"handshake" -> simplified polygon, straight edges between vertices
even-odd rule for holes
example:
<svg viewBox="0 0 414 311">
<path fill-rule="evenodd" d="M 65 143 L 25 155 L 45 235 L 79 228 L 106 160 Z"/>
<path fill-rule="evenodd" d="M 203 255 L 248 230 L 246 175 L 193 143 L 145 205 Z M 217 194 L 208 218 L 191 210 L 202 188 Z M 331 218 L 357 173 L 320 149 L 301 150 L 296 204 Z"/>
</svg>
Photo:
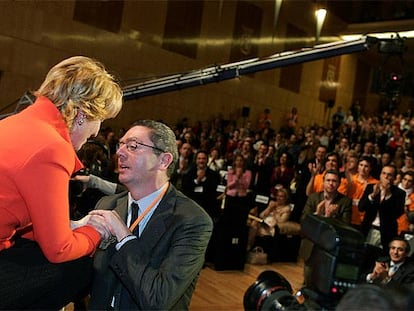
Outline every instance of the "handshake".
<svg viewBox="0 0 414 311">
<path fill-rule="evenodd" d="M 116 211 L 112 210 L 92 210 L 86 216 L 79 220 L 75 221 L 71 221 L 71 229 L 73 230 L 82 226 L 92 226 L 100 234 L 102 242 L 103 241 L 112 243 L 116 241 L 120 241 L 126 237 L 132 234 L 130 230 L 122 219 Z"/>
</svg>

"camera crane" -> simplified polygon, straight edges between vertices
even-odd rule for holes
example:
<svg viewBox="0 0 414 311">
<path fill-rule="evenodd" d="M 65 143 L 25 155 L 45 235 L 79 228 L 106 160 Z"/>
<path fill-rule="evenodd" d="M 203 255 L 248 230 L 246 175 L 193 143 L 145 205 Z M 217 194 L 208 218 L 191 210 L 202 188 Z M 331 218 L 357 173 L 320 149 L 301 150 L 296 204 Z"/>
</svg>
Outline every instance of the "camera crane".
<svg viewBox="0 0 414 311">
<path fill-rule="evenodd" d="M 209 84 L 240 77 L 240 76 L 266 70 L 268 70 L 321 59 L 345 54 L 349 54 L 368 50 L 372 45 L 381 42 L 376 37 L 362 36 L 360 39 L 351 41 L 341 41 L 332 43 L 317 45 L 312 48 L 305 48 L 293 51 L 281 52 L 262 59 L 255 58 L 227 64 L 214 66 L 184 73 L 175 74 L 130 85 L 123 87 L 125 101 L 177 90 Z"/>
</svg>

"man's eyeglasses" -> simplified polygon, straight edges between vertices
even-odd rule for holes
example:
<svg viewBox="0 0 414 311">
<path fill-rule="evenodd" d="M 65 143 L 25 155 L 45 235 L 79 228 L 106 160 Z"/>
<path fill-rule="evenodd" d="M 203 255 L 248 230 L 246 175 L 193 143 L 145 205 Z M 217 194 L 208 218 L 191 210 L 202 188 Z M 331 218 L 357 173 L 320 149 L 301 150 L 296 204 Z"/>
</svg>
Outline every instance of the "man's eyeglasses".
<svg viewBox="0 0 414 311">
<path fill-rule="evenodd" d="M 165 151 L 157 147 L 145 144 L 137 141 L 138 140 L 132 139 L 130 139 L 125 142 L 121 141 L 120 141 L 118 145 L 118 149 L 125 145 L 128 151 L 133 152 L 140 148 L 138 147 L 140 146 L 144 146 L 158 151 L 162 153 L 165 153 Z"/>
</svg>

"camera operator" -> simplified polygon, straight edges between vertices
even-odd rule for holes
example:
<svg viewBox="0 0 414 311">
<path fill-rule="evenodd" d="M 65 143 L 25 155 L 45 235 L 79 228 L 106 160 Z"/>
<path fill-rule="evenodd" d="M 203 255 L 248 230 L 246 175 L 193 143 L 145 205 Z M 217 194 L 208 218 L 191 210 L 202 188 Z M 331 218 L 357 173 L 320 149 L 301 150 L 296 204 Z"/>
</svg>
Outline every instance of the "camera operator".
<svg viewBox="0 0 414 311">
<path fill-rule="evenodd" d="M 402 238 L 396 237 L 389 243 L 389 257 L 381 257 L 375 262 L 375 266 L 372 271 L 366 277 L 366 282 L 387 286 L 410 284 L 414 283 L 414 264 L 408 257 L 410 250 L 410 246 L 408 242 Z"/>
<path fill-rule="evenodd" d="M 352 203 L 351 199 L 342 194 L 337 190 L 340 184 L 340 176 L 338 171 L 334 170 L 327 170 L 324 175 L 323 180 L 323 191 L 311 194 L 308 198 L 303 211 L 301 219 L 302 223 L 307 215 L 310 214 L 328 218 L 335 218 L 343 221 L 344 223 L 349 224 L 351 220 L 352 207 Z M 305 286 L 310 286 L 309 282 L 312 271 L 309 262 L 313 247 L 313 243 L 305 237 L 302 241 L 299 252 L 300 256 L 304 259 L 304 282 Z"/>
</svg>

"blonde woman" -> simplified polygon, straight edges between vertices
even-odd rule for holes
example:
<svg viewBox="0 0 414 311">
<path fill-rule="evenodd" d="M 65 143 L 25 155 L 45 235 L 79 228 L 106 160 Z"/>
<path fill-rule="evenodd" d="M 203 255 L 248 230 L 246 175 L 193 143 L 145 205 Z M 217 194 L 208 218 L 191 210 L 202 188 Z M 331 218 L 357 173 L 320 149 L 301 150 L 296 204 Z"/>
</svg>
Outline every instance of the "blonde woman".
<svg viewBox="0 0 414 311">
<path fill-rule="evenodd" d="M 42 84 L 35 94 L 37 98 L 34 104 L 17 114 L 0 121 L 0 156 L 2 160 L 0 167 L 0 257 L 0 309 L 59 309 L 81 294 L 90 281 L 90 273 L 91 258 L 100 240 L 109 237 L 109 229 L 99 216 L 87 216 L 78 222 L 70 221 L 69 216 L 68 188 L 71 175 L 83 167 L 76 153 L 89 138 L 97 135 L 103 120 L 115 117 L 122 107 L 122 90 L 112 75 L 107 72 L 102 64 L 87 57 L 77 56 L 66 59 L 51 68 Z"/>
<path fill-rule="evenodd" d="M 291 212 L 291 207 L 289 203 L 289 193 L 287 189 L 281 187 L 276 194 L 276 201 L 270 201 L 268 207 L 259 214 L 259 217 L 263 222 L 253 221 L 249 230 L 248 248 L 252 248 L 253 245 L 261 246 L 268 255 L 269 260 L 271 261 L 275 258 L 275 254 L 277 251 L 273 246 L 273 239 L 278 233 L 278 225 L 286 222 L 289 220 Z"/>
</svg>

